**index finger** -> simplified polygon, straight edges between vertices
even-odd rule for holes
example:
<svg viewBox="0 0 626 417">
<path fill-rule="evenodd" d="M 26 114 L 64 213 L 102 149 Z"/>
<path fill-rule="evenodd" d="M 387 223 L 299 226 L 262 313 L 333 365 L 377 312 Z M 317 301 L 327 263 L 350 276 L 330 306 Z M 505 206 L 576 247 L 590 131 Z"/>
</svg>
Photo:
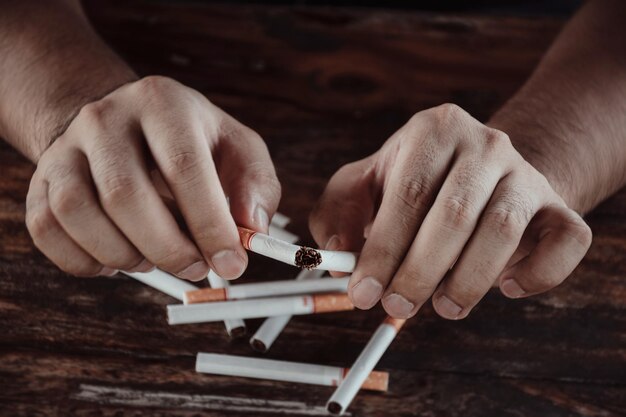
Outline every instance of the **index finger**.
<svg viewBox="0 0 626 417">
<path fill-rule="evenodd" d="M 198 247 L 212 269 L 223 278 L 232 279 L 241 275 L 247 266 L 247 255 L 240 243 L 236 225 L 230 213 L 226 198 L 215 167 L 204 128 L 196 109 L 179 112 L 176 117 L 167 118 L 157 117 L 155 112 L 142 119 L 142 126 L 149 148 L 162 175 L 175 198 L 187 225 Z"/>
</svg>

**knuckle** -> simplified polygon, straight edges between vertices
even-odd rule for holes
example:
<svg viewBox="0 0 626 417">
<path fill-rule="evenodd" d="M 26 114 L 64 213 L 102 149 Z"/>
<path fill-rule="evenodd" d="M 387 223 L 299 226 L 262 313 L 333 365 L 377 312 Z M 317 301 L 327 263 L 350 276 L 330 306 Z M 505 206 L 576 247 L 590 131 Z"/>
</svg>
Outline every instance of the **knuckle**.
<svg viewBox="0 0 626 417">
<path fill-rule="evenodd" d="M 170 78 L 156 75 L 152 75 L 143 78 L 140 80 L 135 82 L 135 88 L 139 95 L 150 100 L 161 100 L 170 90 L 174 86 L 176 82 Z"/>
<path fill-rule="evenodd" d="M 468 116 L 467 112 L 457 105 L 452 103 L 444 103 L 432 109 L 433 110 L 432 115 L 439 126 L 449 126 L 457 123 L 466 119 Z"/>
<path fill-rule="evenodd" d="M 564 232 L 570 237 L 574 240 L 586 251 L 590 246 L 593 238 L 593 234 L 591 229 L 583 220 L 578 217 L 571 219 L 567 220 L 564 224 Z"/>
<path fill-rule="evenodd" d="M 485 220 L 499 240 L 506 242 L 519 239 L 523 233 L 526 227 L 526 215 L 522 214 L 510 207 L 498 207 L 500 208 L 495 208 L 485 213 Z"/>
<path fill-rule="evenodd" d="M 200 165 L 198 158 L 195 152 L 182 150 L 178 150 L 173 152 L 168 156 L 163 169 L 163 174 L 167 179 L 175 184 L 185 184 L 197 178 Z"/>
<path fill-rule="evenodd" d="M 100 197 L 103 206 L 110 208 L 138 194 L 139 192 L 139 188 L 135 179 L 131 175 L 125 174 L 111 174 L 103 179 L 101 188 Z"/>
<path fill-rule="evenodd" d="M 35 244 L 38 244 L 41 240 L 43 238 L 55 228 L 56 221 L 50 208 L 46 206 L 37 210 L 31 210 L 27 211 L 25 220 L 27 228 L 34 240 Z"/>
<path fill-rule="evenodd" d="M 77 191 L 79 188 L 74 185 L 70 182 L 66 182 L 60 185 L 51 186 L 49 190 L 49 197 L 50 207 L 53 213 L 62 216 L 70 215 L 70 214 L 75 213 L 87 205 L 88 201 L 82 194 Z"/>
<path fill-rule="evenodd" d="M 274 171 L 264 166 L 258 166 L 251 169 L 250 172 L 251 178 L 254 178 L 255 182 L 259 183 L 263 187 L 264 191 L 276 201 L 280 198 L 282 191 L 281 186 Z"/>
<path fill-rule="evenodd" d="M 475 222 L 475 205 L 469 198 L 461 196 L 449 196 L 444 198 L 442 205 L 442 209 L 440 213 L 442 225 L 454 231 L 461 232 L 471 231 L 473 229 Z"/>
<path fill-rule="evenodd" d="M 96 128 L 100 128 L 107 124 L 109 119 L 112 107 L 112 103 L 107 98 L 89 103 L 83 106 L 79 112 L 77 119 L 89 125 L 91 129 Z"/>
<path fill-rule="evenodd" d="M 401 203 L 403 203 L 404 207 L 410 211 L 417 211 L 423 209 L 427 204 L 430 199 L 432 190 L 430 185 L 422 178 L 406 175 L 398 181 L 396 196 Z"/>
<path fill-rule="evenodd" d="M 487 153 L 496 154 L 500 157 L 500 152 L 512 148 L 510 138 L 506 133 L 496 129 L 486 127 L 486 129 L 483 137 L 485 149 Z"/>
</svg>

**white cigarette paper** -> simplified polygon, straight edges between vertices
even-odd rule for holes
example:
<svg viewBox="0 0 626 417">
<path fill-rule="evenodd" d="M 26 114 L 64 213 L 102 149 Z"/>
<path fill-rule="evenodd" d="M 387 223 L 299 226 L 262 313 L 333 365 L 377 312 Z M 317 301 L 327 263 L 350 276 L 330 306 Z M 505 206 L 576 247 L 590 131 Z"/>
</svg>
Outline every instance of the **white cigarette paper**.
<svg viewBox="0 0 626 417">
<path fill-rule="evenodd" d="M 343 414 L 352 401 L 367 378 L 387 349 L 406 320 L 394 319 L 388 316 L 374 333 L 361 353 L 344 379 L 339 385 L 327 403 L 327 409 L 330 413 L 339 415 Z"/>
<path fill-rule="evenodd" d="M 170 325 L 207 322 L 223 321 L 229 319 L 247 319 L 268 317 L 291 314 L 298 315 L 353 310 L 354 306 L 350 301 L 347 294 L 331 294 L 279 297 L 259 299 L 203 303 L 186 305 L 167 305 L 168 321 Z"/>
<path fill-rule="evenodd" d="M 183 302 L 185 293 L 189 291 L 197 290 L 198 288 L 186 281 L 178 278 L 159 269 L 154 269 L 155 270 L 146 273 L 136 272 L 128 272 L 122 271 L 122 273 L 158 290 L 175 298 Z"/>
<path fill-rule="evenodd" d="M 277 296 L 301 294 L 309 294 L 335 292 L 346 293 L 350 277 L 340 278 L 329 278 L 323 278 L 304 280 L 289 280 L 258 282 L 228 286 L 217 289 L 208 288 L 202 289 L 198 289 L 186 293 L 184 300 L 185 304 L 194 304 L 199 303 L 232 300 L 236 300 Z"/>
<path fill-rule="evenodd" d="M 299 240 L 298 236 L 284 229 L 274 225 L 275 224 L 270 224 L 269 229 L 269 235 L 273 237 L 293 244 Z"/>
<path fill-rule="evenodd" d="M 276 212 L 272 218 L 271 220 L 271 224 L 272 224 L 279 228 L 283 228 L 289 223 L 290 223 L 291 219 L 282 213 Z"/>
<path fill-rule="evenodd" d="M 271 236 L 240 227 L 238 227 L 242 245 L 247 249 L 255 253 L 292 265 L 302 268 L 311 269 L 320 269 L 341 272 L 353 272 L 358 258 L 358 254 L 353 252 L 341 251 L 334 251 L 322 250 L 299 246 L 275 238 Z"/>
<path fill-rule="evenodd" d="M 230 337 L 236 337 L 243 336 L 246 332 L 246 326 L 244 321 L 240 319 L 230 319 L 223 321 L 227 332 Z M 210 287 L 215 289 L 224 288 L 228 288 L 230 285 L 228 281 L 222 278 L 215 273 L 211 270 L 208 275 L 208 279 Z M 185 303 L 187 301 L 183 300 Z"/>
<path fill-rule="evenodd" d="M 319 385 L 328 386 L 337 386 L 344 378 L 348 370 L 345 368 L 303 363 L 272 360 L 211 353 L 198 353 L 196 363 L 196 372 L 211 374 L 272 380 Z M 388 373 L 373 371 L 366 380 L 362 388 L 379 391 L 386 391 L 388 386 Z"/>
<path fill-rule="evenodd" d="M 283 316 L 270 317 L 265 320 L 250 340 L 250 344 L 255 351 L 266 352 L 271 346 L 290 320 L 293 315 L 281 315 Z M 295 279 L 297 281 L 320 278 L 324 271 L 320 270 L 302 270 Z"/>
</svg>

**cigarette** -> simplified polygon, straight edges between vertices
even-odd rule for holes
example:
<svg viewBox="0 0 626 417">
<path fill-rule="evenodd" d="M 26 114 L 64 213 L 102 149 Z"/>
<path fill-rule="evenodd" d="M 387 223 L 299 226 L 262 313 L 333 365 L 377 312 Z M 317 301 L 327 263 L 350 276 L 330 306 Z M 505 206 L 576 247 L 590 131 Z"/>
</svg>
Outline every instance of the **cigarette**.
<svg viewBox="0 0 626 417">
<path fill-rule="evenodd" d="M 277 316 L 268 318 L 264 321 L 257 331 L 250 340 L 250 344 L 253 349 L 260 352 L 265 352 L 268 350 L 290 320 L 292 316 L 288 314 L 288 315 Z M 295 279 L 297 281 L 320 278 L 324 271 L 320 270 L 305 270 L 307 269 L 301 271 Z"/>
<path fill-rule="evenodd" d="M 232 338 L 237 338 L 245 335 L 246 331 L 246 326 L 244 321 L 240 319 L 230 319 L 224 320 L 224 324 L 228 335 Z M 230 286 L 229 282 L 219 276 L 211 270 L 208 275 L 209 284 L 212 288 L 217 289 L 223 288 L 226 289 Z M 185 302 L 186 296 L 184 296 L 183 302 Z"/>
<path fill-rule="evenodd" d="M 202 303 L 186 305 L 167 305 L 168 321 L 170 325 L 207 322 L 223 321 L 227 319 L 244 319 L 261 318 L 291 314 L 296 315 L 312 314 L 353 310 L 354 306 L 350 301 L 347 294 L 330 293 L 330 294 L 278 297 L 258 299 Z"/>
<path fill-rule="evenodd" d="M 134 272 L 129 272 L 121 271 L 126 275 L 135 279 L 155 289 L 171 296 L 183 302 L 185 293 L 189 291 L 197 290 L 198 288 L 186 281 L 178 278 L 163 271 L 155 268 L 154 270 L 146 273 Z"/>
<path fill-rule="evenodd" d="M 277 239 L 285 241 L 293 244 L 299 240 L 298 236 L 284 229 L 274 225 L 275 224 L 270 224 L 269 229 L 269 235 Z"/>
<path fill-rule="evenodd" d="M 296 266 L 303 269 L 320 269 L 341 272 L 353 272 L 357 261 L 358 254 L 353 252 L 320 250 L 302 246 L 298 246 L 255 231 L 239 227 L 239 232 L 242 244 L 247 249 L 251 251 L 288 264 Z"/>
<path fill-rule="evenodd" d="M 211 374 L 290 382 L 328 386 L 336 386 L 342 382 L 349 370 L 345 368 L 313 364 L 254 358 L 221 354 L 197 353 L 196 372 Z M 389 375 L 385 372 L 374 371 L 367 375 L 361 388 L 376 391 L 387 391 Z"/>
<path fill-rule="evenodd" d="M 347 292 L 349 277 L 341 278 L 329 278 L 324 278 L 304 280 L 290 280 L 259 282 L 235 285 L 218 288 L 209 288 L 197 289 L 185 293 L 184 300 L 184 304 L 196 304 L 198 303 L 268 297 L 301 294 L 329 293 L 330 292 Z"/>
<path fill-rule="evenodd" d="M 395 319 L 387 317 L 374 333 L 361 353 L 344 379 L 339 385 L 327 403 L 327 409 L 330 413 L 338 415 L 343 414 L 354 398 L 362 385 L 385 352 L 405 322 L 405 320 Z"/>
<path fill-rule="evenodd" d="M 279 228 L 283 228 L 289 223 L 290 223 L 291 219 L 285 215 L 278 212 L 276 212 L 273 216 L 271 220 L 271 224 L 276 226 Z"/>
</svg>

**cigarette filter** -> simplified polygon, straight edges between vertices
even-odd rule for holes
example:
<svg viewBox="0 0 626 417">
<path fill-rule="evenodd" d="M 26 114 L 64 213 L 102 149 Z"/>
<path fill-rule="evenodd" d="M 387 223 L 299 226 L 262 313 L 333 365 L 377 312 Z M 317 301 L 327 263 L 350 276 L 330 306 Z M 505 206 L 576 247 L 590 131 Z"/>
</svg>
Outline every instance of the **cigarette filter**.
<svg viewBox="0 0 626 417">
<path fill-rule="evenodd" d="M 257 331 L 250 340 L 251 347 L 260 352 L 266 352 L 280 334 L 291 318 L 291 315 L 282 315 L 268 318 L 264 321 Z M 315 279 L 321 277 L 324 271 L 318 269 L 316 270 L 305 270 L 307 269 L 301 271 L 295 279 L 299 281 L 310 279 Z"/>
<path fill-rule="evenodd" d="M 374 333 L 350 370 L 344 379 L 339 385 L 327 403 L 327 409 L 330 413 L 339 415 L 343 414 L 358 392 L 360 388 L 389 346 L 406 320 L 394 319 L 388 316 Z"/>
<path fill-rule="evenodd" d="M 303 280 L 288 280 L 250 283 L 230 286 L 225 286 L 221 288 L 211 288 L 197 289 L 187 292 L 184 299 L 185 304 L 243 299 L 300 294 L 309 294 L 331 292 L 347 292 L 349 277 L 341 278 L 330 278 L 326 278 Z"/>
<path fill-rule="evenodd" d="M 181 301 L 184 301 L 184 294 L 188 291 L 199 289 L 187 281 L 178 278 L 163 271 L 155 268 L 154 270 L 146 273 L 136 272 L 129 272 L 121 271 L 126 275 L 135 279 L 155 289 L 171 296 Z"/>
<path fill-rule="evenodd" d="M 353 310 L 354 306 L 350 301 L 347 294 L 339 293 L 299 296 L 278 297 L 258 299 L 216 302 L 182 305 L 167 305 L 168 321 L 169 325 L 222 321 L 228 319 L 246 319 L 270 317 L 290 314 L 297 315 Z"/>
<path fill-rule="evenodd" d="M 196 372 L 220 375 L 243 377 L 300 383 L 329 386 L 336 386 L 342 382 L 348 372 L 347 368 L 283 361 L 219 354 L 205 353 L 198 353 L 196 363 Z M 387 391 L 389 373 L 373 371 L 366 378 L 361 388 L 376 391 Z"/>
<path fill-rule="evenodd" d="M 356 265 L 358 254 L 353 252 L 320 250 L 302 246 L 298 246 L 270 236 L 240 227 L 238 227 L 242 245 L 247 249 L 258 254 L 292 265 L 305 269 L 320 269 L 341 272 L 352 272 Z"/>
<path fill-rule="evenodd" d="M 224 321 L 225 328 L 229 336 L 235 338 L 245 335 L 246 331 L 246 326 L 244 321 L 240 319 L 230 319 Z M 230 285 L 228 281 L 222 278 L 215 273 L 211 270 L 208 275 L 209 285 L 214 289 L 221 289 L 219 288 L 227 289 Z M 186 302 L 185 300 L 182 301 Z"/>
</svg>

